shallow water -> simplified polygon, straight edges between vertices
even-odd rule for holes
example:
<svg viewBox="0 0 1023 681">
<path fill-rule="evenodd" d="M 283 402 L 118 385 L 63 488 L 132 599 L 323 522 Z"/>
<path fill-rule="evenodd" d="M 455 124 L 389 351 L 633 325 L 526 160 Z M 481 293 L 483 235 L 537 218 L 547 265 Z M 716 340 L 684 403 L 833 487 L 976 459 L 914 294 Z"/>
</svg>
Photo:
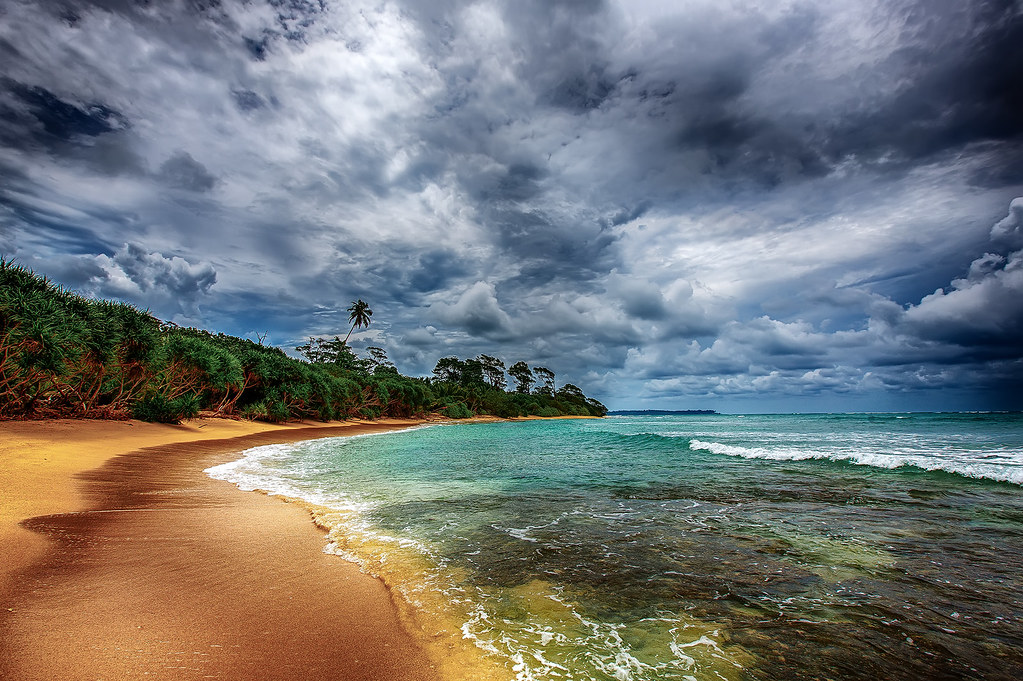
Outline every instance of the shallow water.
<svg viewBox="0 0 1023 681">
<path fill-rule="evenodd" d="M 421 613 L 420 623 L 449 622 L 445 635 L 464 636 L 507 668 L 511 679 L 1016 679 L 1023 663 L 1023 418 L 1019 414 L 609 417 L 605 419 L 435 426 L 396 433 L 255 448 L 240 461 L 211 470 L 213 476 L 334 508 L 332 549 L 384 577 Z"/>
</svg>

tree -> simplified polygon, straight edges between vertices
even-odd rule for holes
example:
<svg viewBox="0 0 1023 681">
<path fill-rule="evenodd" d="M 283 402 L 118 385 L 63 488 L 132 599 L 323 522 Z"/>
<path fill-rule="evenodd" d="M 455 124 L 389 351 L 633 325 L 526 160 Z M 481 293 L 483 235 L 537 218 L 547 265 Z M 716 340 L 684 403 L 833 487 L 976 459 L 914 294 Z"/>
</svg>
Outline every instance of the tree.
<svg viewBox="0 0 1023 681">
<path fill-rule="evenodd" d="M 483 354 L 481 354 L 476 358 L 482 366 L 482 370 L 489 384 L 496 389 L 503 391 L 506 387 L 505 368 L 504 362 L 498 358 Z"/>
<path fill-rule="evenodd" d="M 538 380 L 545 385 L 537 389 L 537 393 L 546 394 L 552 396 L 555 394 L 555 373 L 544 367 L 533 367 L 533 373 Z"/>
<path fill-rule="evenodd" d="M 607 407 L 597 400 L 592 398 L 587 398 L 585 400 L 591 415 L 601 417 L 606 416 L 608 412 Z"/>
<path fill-rule="evenodd" d="M 580 388 L 570 383 L 568 383 L 556 392 L 556 396 L 560 398 L 576 401 L 585 401 L 586 397 L 585 396 Z"/>
<path fill-rule="evenodd" d="M 484 370 L 484 365 L 480 360 L 474 358 L 465 360 L 460 382 L 464 387 L 481 387 L 485 385 Z"/>
<path fill-rule="evenodd" d="M 294 348 L 300 353 L 311 363 L 333 364 L 350 371 L 357 370 L 359 366 L 358 359 L 347 346 L 346 342 L 341 340 L 337 335 L 330 339 L 314 337 L 310 337 L 308 343 Z"/>
<path fill-rule="evenodd" d="M 352 333 L 357 328 L 368 327 L 371 321 L 371 317 L 373 313 L 368 304 L 361 299 L 356 300 L 352 304 L 347 310 L 350 314 L 348 322 L 352 322 L 352 326 L 344 341 L 346 345 Z"/>
<path fill-rule="evenodd" d="M 393 362 L 390 361 L 384 349 L 376 346 L 368 346 L 367 351 L 370 357 L 365 360 L 372 366 L 371 373 L 397 373 L 397 370 Z"/>
<path fill-rule="evenodd" d="M 432 372 L 437 380 L 455 383 L 461 382 L 462 376 L 465 369 L 465 363 L 456 357 L 446 357 L 439 360 Z"/>
<path fill-rule="evenodd" d="M 519 361 L 512 365 L 507 371 L 517 383 L 516 392 L 521 393 L 528 394 L 536 380 L 532 372 L 524 361 Z"/>
</svg>

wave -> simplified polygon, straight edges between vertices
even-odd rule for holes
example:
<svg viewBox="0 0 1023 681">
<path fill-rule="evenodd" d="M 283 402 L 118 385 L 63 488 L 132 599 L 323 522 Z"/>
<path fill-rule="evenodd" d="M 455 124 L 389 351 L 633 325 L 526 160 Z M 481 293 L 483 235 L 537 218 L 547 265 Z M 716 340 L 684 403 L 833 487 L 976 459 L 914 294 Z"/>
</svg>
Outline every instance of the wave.
<svg viewBox="0 0 1023 681">
<path fill-rule="evenodd" d="M 312 504 L 315 523 L 328 533 L 323 551 L 358 565 L 365 572 L 380 578 L 396 596 L 397 604 L 413 635 L 421 636 L 425 646 L 439 646 L 442 655 L 451 654 L 451 640 L 463 641 L 523 681 L 576 677 L 572 670 L 599 670 L 605 678 L 629 680 L 666 677 L 693 678 L 692 674 L 722 666 L 739 668 L 717 640 L 719 632 L 685 616 L 609 622 L 586 615 L 573 599 L 565 596 L 562 588 L 537 579 L 514 587 L 483 586 L 465 582 L 460 569 L 448 570 L 450 559 L 439 553 L 435 542 L 387 532 L 373 519 L 375 505 L 335 491 L 326 491 L 306 479 L 316 466 L 301 455 L 312 447 L 324 446 L 322 441 L 262 446 L 244 451 L 240 459 L 206 469 L 210 477 L 231 482 L 243 490 L 259 490 Z M 573 511 L 562 513 L 548 522 L 519 526 L 495 523 L 489 526 L 525 542 L 542 542 L 534 534 L 556 525 Z M 664 650 L 654 657 L 631 639 L 646 640 L 656 637 L 665 638 Z M 509 609 L 542 614 L 523 619 L 501 617 Z M 672 439 L 650 434 L 643 436 L 663 440 Z"/>
<path fill-rule="evenodd" d="M 1012 460 L 1012 464 L 996 464 L 979 460 L 992 458 L 992 453 L 976 453 L 962 452 L 963 458 L 950 459 L 945 456 L 932 456 L 916 453 L 888 453 L 849 451 L 824 451 L 784 448 L 746 447 L 692 439 L 689 443 L 690 449 L 707 451 L 716 454 L 752 459 L 779 461 L 803 461 L 812 460 L 841 462 L 891 470 L 902 468 L 914 468 L 930 472 L 938 471 L 975 479 L 979 479 L 1023 485 L 1023 461 L 1018 456 L 1004 457 Z"/>
<path fill-rule="evenodd" d="M 264 445 L 243 451 L 239 459 L 205 469 L 208 477 L 234 484 L 242 491 L 261 491 L 271 496 L 302 500 L 307 503 L 340 511 L 367 511 L 372 505 L 334 494 L 328 494 L 301 481 L 304 471 L 288 472 L 287 465 L 293 459 L 295 450 L 301 446 L 316 441 L 304 441 L 295 443 Z"/>
</svg>

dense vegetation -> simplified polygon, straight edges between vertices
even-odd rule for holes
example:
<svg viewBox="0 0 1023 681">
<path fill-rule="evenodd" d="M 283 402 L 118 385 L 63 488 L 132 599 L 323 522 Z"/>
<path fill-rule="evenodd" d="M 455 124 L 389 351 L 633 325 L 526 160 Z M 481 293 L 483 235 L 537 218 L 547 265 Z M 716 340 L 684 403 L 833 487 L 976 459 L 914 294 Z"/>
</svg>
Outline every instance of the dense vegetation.
<svg viewBox="0 0 1023 681">
<path fill-rule="evenodd" d="M 547 417 L 565 415 L 604 416 L 608 411 L 600 402 L 586 397 L 579 388 L 569 383 L 555 390 L 555 373 L 543 367 L 530 368 L 523 362 L 514 363 L 507 371 L 518 384 L 513 392 L 506 391 L 505 366 L 500 359 L 483 354 L 473 359 L 461 360 L 455 357 L 442 358 L 436 365 L 431 386 L 438 405 L 443 405 L 443 413 L 453 418 L 467 417 L 473 414 L 489 414 L 506 418 L 530 415 Z M 531 388 L 541 376 L 541 384 L 536 390 Z"/>
<path fill-rule="evenodd" d="M 88 299 L 53 283 L 16 264 L 0 259 L 0 419 L 57 417 L 134 418 L 174 423 L 203 413 L 280 422 L 305 418 L 328 420 L 356 417 L 421 416 L 437 412 L 456 418 L 485 413 L 503 417 L 526 415 L 603 415 L 607 410 L 571 384 L 555 389 L 554 374 L 541 366 L 531 369 L 520 361 L 507 371 L 518 382 L 516 391 L 505 392 L 504 363 L 485 354 L 470 360 L 442 358 L 430 379 L 400 375 L 381 348 L 369 347 L 367 357 L 356 357 L 345 340 L 314 338 L 297 349 L 305 359 L 290 358 L 282 349 L 239 338 L 166 323 L 128 304 Z M 372 313 L 361 299 L 350 308 L 352 328 L 367 326 Z"/>
</svg>

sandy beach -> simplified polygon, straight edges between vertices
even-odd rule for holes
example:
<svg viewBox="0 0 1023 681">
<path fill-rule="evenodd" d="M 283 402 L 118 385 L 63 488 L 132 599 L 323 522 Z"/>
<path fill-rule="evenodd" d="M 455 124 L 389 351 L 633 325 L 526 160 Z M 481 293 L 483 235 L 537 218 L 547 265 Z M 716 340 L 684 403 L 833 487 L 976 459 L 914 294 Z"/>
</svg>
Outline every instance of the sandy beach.
<svg viewBox="0 0 1023 681">
<path fill-rule="evenodd" d="M 3 422 L 0 430 L 0 679 L 37 679 L 431 679 L 439 677 L 435 664 L 402 626 L 387 587 L 349 563 L 322 552 L 323 532 L 312 523 L 307 508 L 262 495 L 240 492 L 230 484 L 209 479 L 203 469 L 232 459 L 240 450 L 257 445 L 408 427 L 418 422 L 383 418 L 373 422 L 270 424 L 223 420 L 198 420 L 175 426 L 135 422 L 79 421 Z"/>
</svg>

